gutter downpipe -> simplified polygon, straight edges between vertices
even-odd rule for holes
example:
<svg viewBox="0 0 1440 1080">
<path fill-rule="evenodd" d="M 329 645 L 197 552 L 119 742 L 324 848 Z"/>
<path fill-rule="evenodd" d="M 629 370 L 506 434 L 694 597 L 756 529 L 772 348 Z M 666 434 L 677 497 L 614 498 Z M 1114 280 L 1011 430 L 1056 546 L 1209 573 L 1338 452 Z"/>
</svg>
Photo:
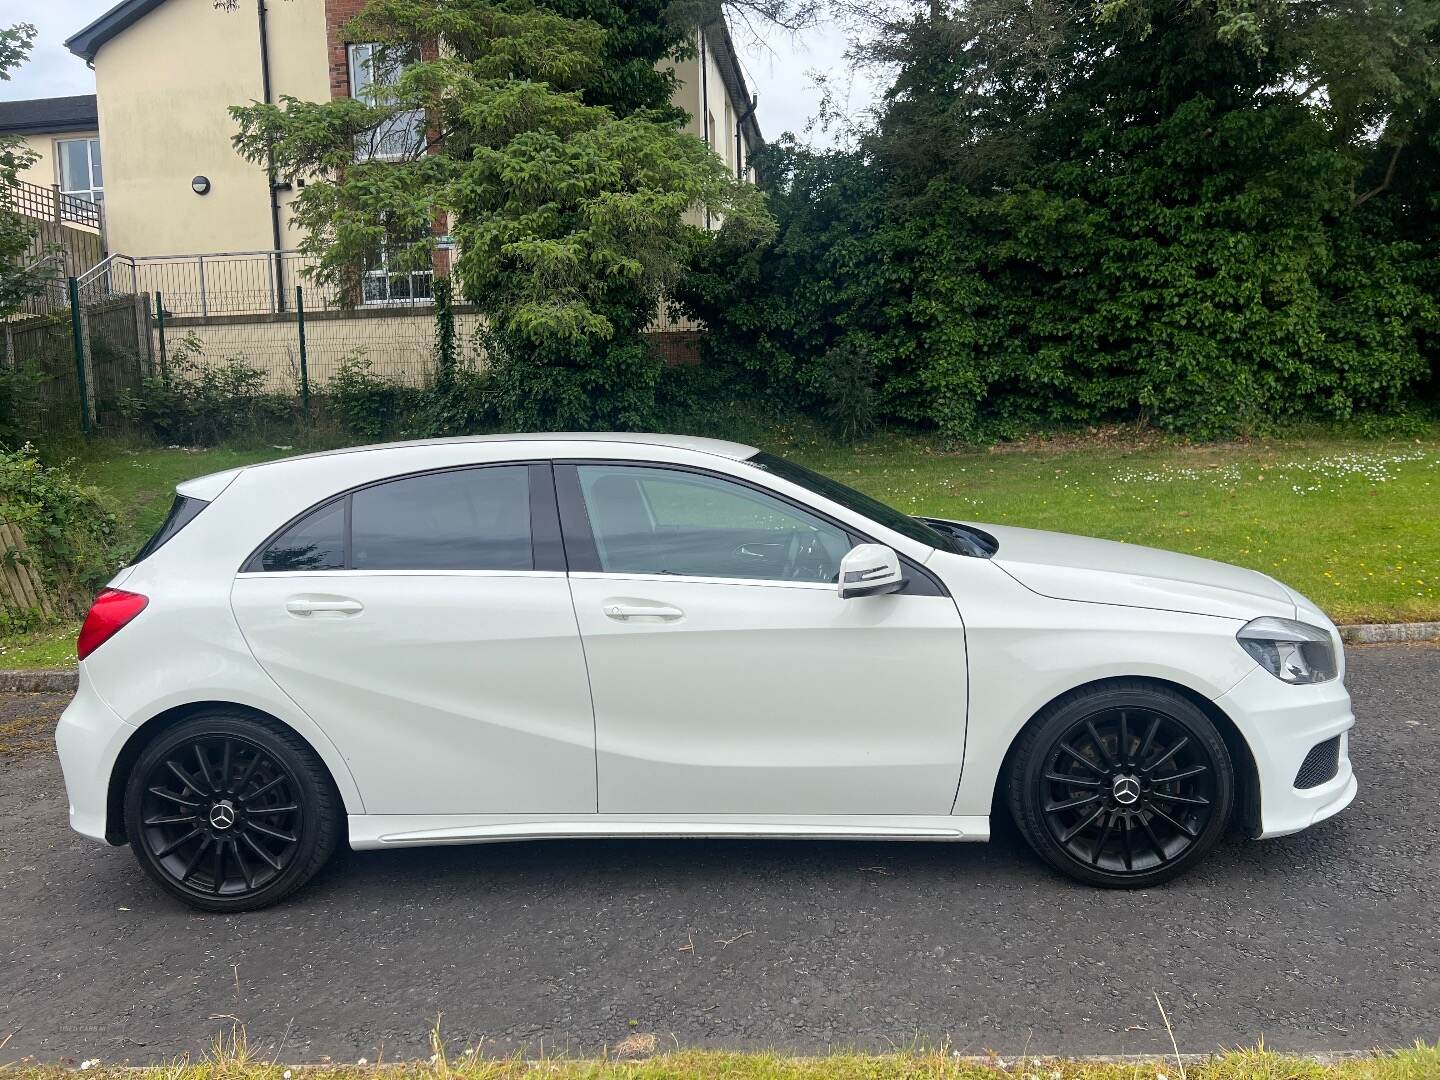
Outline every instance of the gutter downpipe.
<svg viewBox="0 0 1440 1080">
<path fill-rule="evenodd" d="M 276 313 L 285 311 L 285 296 L 283 276 L 282 241 L 277 176 L 273 151 L 267 151 L 267 181 L 272 232 L 272 241 L 274 269 L 273 276 Z M 257 0 L 258 29 L 263 102 L 268 105 L 273 103 L 270 72 L 266 0 Z"/>
<path fill-rule="evenodd" d="M 750 163 L 747 156 L 743 155 L 743 133 L 745 123 L 753 117 L 758 106 L 758 94 L 752 94 L 748 108 L 739 118 L 736 125 L 736 178 L 743 180 L 745 172 Z"/>
<path fill-rule="evenodd" d="M 714 148 L 712 142 L 713 135 L 709 126 L 708 89 L 708 67 L 707 34 L 708 24 L 702 24 L 699 31 L 700 44 L 699 51 L 699 62 L 701 78 L 701 100 L 700 104 L 703 136 L 707 148 L 713 152 Z M 705 223 L 707 232 L 712 228 L 711 212 L 707 205 L 705 216 Z"/>
</svg>

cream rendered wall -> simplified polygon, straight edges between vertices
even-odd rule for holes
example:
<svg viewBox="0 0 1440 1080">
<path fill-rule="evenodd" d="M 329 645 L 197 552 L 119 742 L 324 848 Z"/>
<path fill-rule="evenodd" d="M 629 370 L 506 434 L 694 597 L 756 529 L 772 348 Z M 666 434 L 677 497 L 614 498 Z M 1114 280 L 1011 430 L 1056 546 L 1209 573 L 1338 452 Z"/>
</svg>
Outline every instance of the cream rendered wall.
<svg viewBox="0 0 1440 1080">
<path fill-rule="evenodd" d="M 736 103 L 731 103 L 718 65 L 707 43 L 703 51 L 704 75 L 702 79 L 701 39 L 698 31 L 695 38 L 696 55 L 673 66 L 680 85 L 672 99 L 673 103 L 686 110 L 691 117 L 684 130 L 698 138 L 706 139 L 705 125 L 707 112 L 714 120 L 714 126 L 709 132 L 709 145 L 734 173 L 735 166 L 735 120 L 737 116 Z M 703 225 L 702 215 L 692 212 L 692 224 Z M 712 218 L 711 227 L 718 227 L 719 222 Z"/>
<path fill-rule="evenodd" d="M 707 110 L 716 123 L 709 133 L 710 147 L 734 170 L 735 164 L 735 119 L 749 103 L 730 102 L 720 69 L 708 44 L 704 49 L 705 74 L 702 80 L 700 51 L 701 42 L 698 31 L 694 41 L 696 55 L 672 66 L 680 85 L 671 101 L 687 111 L 691 118 L 684 129 L 698 138 L 706 138 L 704 126 Z"/>
<path fill-rule="evenodd" d="M 240 158 L 229 142 L 236 128 L 226 111 L 229 105 L 252 103 L 262 97 L 258 26 L 255 5 L 243 2 L 235 11 L 216 10 L 211 0 L 168 0 L 101 47 L 94 61 L 104 162 L 109 250 L 135 255 L 272 249 L 273 243 L 265 170 Z M 323 101 L 329 95 L 322 0 L 273 0 L 268 6 L 272 92 Z M 203 196 L 191 192 L 191 179 L 198 174 L 210 178 L 211 190 Z M 294 247 L 293 231 L 281 243 Z"/>
</svg>

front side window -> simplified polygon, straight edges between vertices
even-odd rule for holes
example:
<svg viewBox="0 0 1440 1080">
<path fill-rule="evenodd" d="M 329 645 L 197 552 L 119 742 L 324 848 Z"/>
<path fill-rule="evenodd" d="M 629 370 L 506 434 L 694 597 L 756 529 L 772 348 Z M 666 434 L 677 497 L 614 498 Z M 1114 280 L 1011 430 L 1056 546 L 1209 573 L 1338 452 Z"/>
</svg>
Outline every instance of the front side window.
<svg viewBox="0 0 1440 1080">
<path fill-rule="evenodd" d="M 56 145 L 60 188 L 63 194 L 93 202 L 103 201 L 103 180 L 99 139 L 67 139 L 57 141 Z"/>
<path fill-rule="evenodd" d="M 847 532 L 783 501 L 746 486 L 707 475 L 660 468 L 614 465 L 581 465 L 576 471 L 603 572 L 682 575 L 698 577 L 834 583 L 841 559 L 851 545 Z"/>
<path fill-rule="evenodd" d="M 969 554 L 955 539 L 926 524 L 840 482 L 767 452 L 761 452 L 745 460 L 747 464 L 789 481 L 922 544 L 952 553 Z"/>
<path fill-rule="evenodd" d="M 400 75 L 406 66 L 419 60 L 419 50 L 412 45 L 398 44 L 360 43 L 348 46 L 351 94 L 352 98 L 379 109 L 393 107 L 398 103 L 395 91 Z M 425 120 L 423 109 L 398 110 L 368 131 L 361 133 L 356 140 L 356 161 L 407 160 L 419 154 L 424 144 Z"/>
<path fill-rule="evenodd" d="M 485 570 L 520 571 L 533 569 L 528 468 L 522 465 L 463 469 L 405 477 L 363 488 L 318 507 L 287 527 L 246 568 L 253 571 L 404 570 Z"/>
</svg>

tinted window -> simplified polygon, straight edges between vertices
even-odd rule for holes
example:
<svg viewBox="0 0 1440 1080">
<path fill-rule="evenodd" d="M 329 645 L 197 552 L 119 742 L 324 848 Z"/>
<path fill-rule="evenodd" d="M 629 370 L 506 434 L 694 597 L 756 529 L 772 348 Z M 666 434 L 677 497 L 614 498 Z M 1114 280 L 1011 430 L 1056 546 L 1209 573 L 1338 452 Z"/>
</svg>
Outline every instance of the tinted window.
<svg viewBox="0 0 1440 1080">
<path fill-rule="evenodd" d="M 339 499 L 315 510 L 292 525 L 266 547 L 260 558 L 261 570 L 268 571 L 332 570 L 344 568 L 344 499 Z"/>
<path fill-rule="evenodd" d="M 132 564 L 137 564 L 147 558 L 177 534 L 205 508 L 209 503 L 205 501 L 177 494 L 165 519 L 159 528 L 142 547 L 133 559 Z"/>
<path fill-rule="evenodd" d="M 748 459 L 747 463 L 805 488 L 909 538 L 940 550 L 963 554 L 967 553 L 955 540 L 924 523 L 846 485 L 787 460 L 765 452 L 761 452 Z"/>
<path fill-rule="evenodd" d="M 523 465 L 442 472 L 405 478 L 362 489 L 352 494 L 351 566 L 356 569 L 439 569 L 528 570 L 533 568 L 529 500 L 528 469 Z"/>
<path fill-rule="evenodd" d="M 745 486 L 709 476 L 675 470 L 627 466 L 580 466 L 577 470 L 602 569 L 607 572 L 671 574 L 704 577 L 835 582 L 840 560 L 851 545 L 847 533 L 789 504 Z"/>
</svg>

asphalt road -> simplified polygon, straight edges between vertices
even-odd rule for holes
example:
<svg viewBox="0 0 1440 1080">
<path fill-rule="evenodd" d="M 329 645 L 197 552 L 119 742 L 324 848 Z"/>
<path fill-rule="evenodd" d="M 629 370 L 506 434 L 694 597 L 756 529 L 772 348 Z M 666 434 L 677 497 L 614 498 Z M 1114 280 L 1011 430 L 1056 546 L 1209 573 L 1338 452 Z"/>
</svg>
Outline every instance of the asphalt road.
<svg viewBox="0 0 1440 1080">
<path fill-rule="evenodd" d="M 1351 746 L 1362 789 L 1348 812 L 1297 837 L 1260 843 L 1231 839 L 1191 876 L 1149 893 L 1104 892 L 1073 885 L 1042 869 L 1007 825 L 990 846 L 813 842 L 557 842 L 352 854 L 279 909 L 236 917 L 193 915 L 149 886 L 126 849 L 103 849 L 68 833 L 59 766 L 44 746 L 0 757 L 0 1042 L 0 1057 L 150 1059 L 201 1049 L 239 1020 L 259 1053 L 292 1062 L 425 1056 L 435 1018 L 457 1047 L 593 1052 L 635 1031 L 657 1033 L 661 1046 L 765 1046 L 801 1051 L 940 1043 L 976 1052 L 1140 1053 L 1170 1048 L 1155 998 L 1158 993 L 1185 1052 L 1264 1041 L 1281 1050 L 1362 1049 L 1440 1038 L 1440 648 L 1404 645 L 1351 651 L 1351 684 L 1360 718 Z M 26 715 L 54 716 L 63 700 L 15 694 L 0 701 L 0 734 Z"/>
</svg>

